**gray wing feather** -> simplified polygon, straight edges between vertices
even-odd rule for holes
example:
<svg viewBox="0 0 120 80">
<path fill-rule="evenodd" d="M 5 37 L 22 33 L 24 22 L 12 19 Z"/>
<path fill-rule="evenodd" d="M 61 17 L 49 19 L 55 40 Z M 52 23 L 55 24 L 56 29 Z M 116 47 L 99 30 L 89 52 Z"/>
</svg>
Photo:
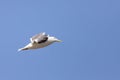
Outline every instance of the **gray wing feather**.
<svg viewBox="0 0 120 80">
<path fill-rule="evenodd" d="M 38 43 L 42 43 L 46 41 L 47 41 L 48 37 L 49 36 L 44 33 L 40 33 L 36 35 L 31 38 L 30 39 L 33 44 L 33 42 Z"/>
</svg>

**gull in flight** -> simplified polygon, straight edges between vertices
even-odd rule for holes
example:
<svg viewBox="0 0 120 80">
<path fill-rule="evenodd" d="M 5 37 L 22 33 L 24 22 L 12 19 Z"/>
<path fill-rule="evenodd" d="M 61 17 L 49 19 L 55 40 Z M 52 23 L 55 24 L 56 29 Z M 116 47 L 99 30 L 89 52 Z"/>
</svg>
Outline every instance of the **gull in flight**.
<svg viewBox="0 0 120 80">
<path fill-rule="evenodd" d="M 42 48 L 51 44 L 55 42 L 60 42 L 62 41 L 52 36 L 50 36 L 46 34 L 45 33 L 45 32 L 41 33 L 40 33 L 30 38 L 30 43 L 24 47 L 17 50 L 19 51 L 26 50 L 35 49 Z"/>
</svg>

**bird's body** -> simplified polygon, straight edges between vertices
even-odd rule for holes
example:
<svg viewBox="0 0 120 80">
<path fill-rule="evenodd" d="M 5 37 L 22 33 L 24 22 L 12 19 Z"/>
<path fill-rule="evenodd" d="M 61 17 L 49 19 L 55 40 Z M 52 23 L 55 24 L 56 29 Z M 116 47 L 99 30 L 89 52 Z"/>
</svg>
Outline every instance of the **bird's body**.
<svg viewBox="0 0 120 80">
<path fill-rule="evenodd" d="M 42 33 L 38 34 L 34 36 L 31 38 L 30 39 L 31 42 L 29 44 L 22 48 L 17 51 L 26 50 L 33 49 L 42 48 L 47 46 L 55 42 L 62 42 L 60 40 L 54 37 L 47 35 L 45 33 Z"/>
</svg>

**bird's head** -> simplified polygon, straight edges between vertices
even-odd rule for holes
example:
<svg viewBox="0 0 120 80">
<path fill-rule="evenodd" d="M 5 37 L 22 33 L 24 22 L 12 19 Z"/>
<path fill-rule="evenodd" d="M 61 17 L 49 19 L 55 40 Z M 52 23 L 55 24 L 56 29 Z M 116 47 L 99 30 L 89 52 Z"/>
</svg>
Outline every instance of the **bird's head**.
<svg viewBox="0 0 120 80">
<path fill-rule="evenodd" d="M 47 39 L 51 42 L 63 42 L 60 40 L 55 37 L 50 37 Z"/>
</svg>

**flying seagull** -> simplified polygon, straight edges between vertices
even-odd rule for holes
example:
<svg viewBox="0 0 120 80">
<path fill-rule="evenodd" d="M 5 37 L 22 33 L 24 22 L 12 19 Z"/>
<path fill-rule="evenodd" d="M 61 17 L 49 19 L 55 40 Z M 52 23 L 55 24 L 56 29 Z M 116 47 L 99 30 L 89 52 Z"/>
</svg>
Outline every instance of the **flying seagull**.
<svg viewBox="0 0 120 80">
<path fill-rule="evenodd" d="M 46 34 L 45 33 L 45 32 L 41 33 L 40 33 L 30 38 L 30 43 L 24 47 L 17 50 L 20 51 L 25 50 L 36 49 L 45 47 L 55 42 L 60 42 L 62 41 L 52 36 L 50 36 Z"/>
</svg>

